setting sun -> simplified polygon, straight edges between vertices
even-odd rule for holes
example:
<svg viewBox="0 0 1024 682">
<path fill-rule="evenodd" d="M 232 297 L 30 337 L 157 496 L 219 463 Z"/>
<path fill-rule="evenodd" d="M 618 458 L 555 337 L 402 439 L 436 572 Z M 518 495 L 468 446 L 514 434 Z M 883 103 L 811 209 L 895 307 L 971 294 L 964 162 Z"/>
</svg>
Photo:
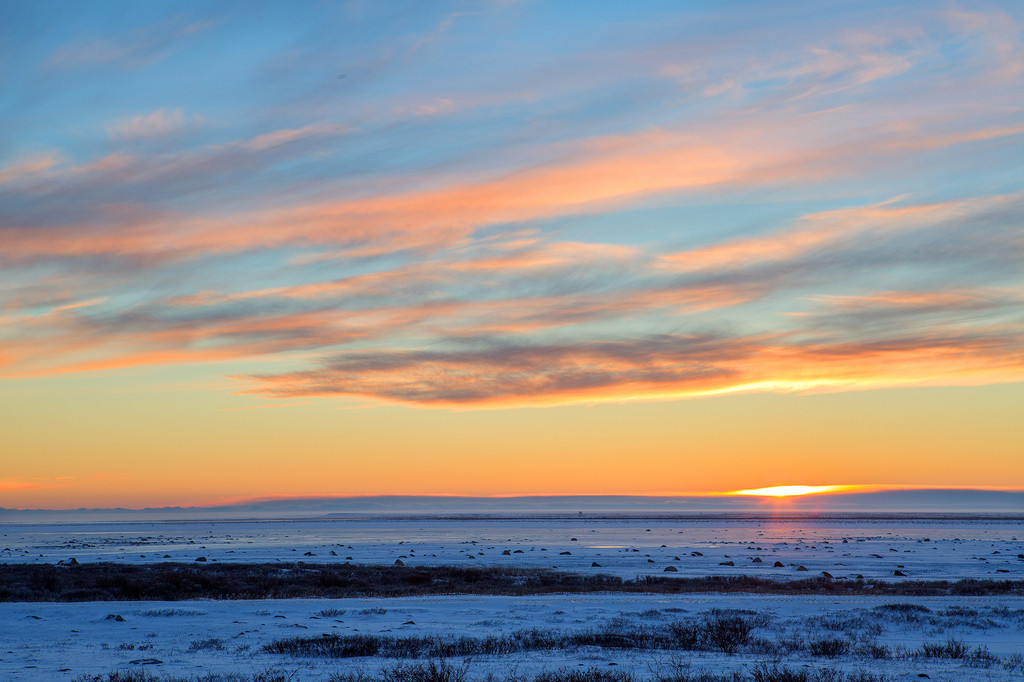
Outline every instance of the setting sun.
<svg viewBox="0 0 1024 682">
<path fill-rule="evenodd" d="M 927 2 L 736 3 L 736 11 L 696 2 L 465 3 L 333 2 L 309 3 L 141 2 L 46 3 L 5 0 L 0 12 L 0 224 L 0 510 L 186 506 L 262 500 L 378 496 L 695 496 L 694 503 L 766 509 L 854 502 L 831 480 L 889 489 L 1024 488 L 1020 407 L 1024 400 L 1022 245 L 1024 128 L 1011 93 L 1024 90 L 1024 1 L 996 0 L 938 8 Z"/>
<path fill-rule="evenodd" d="M 730 494 L 739 495 L 780 497 L 797 496 L 819 493 L 832 492 L 837 492 L 851 489 L 857 487 L 840 485 L 822 486 L 790 485 L 792 486 L 777 486 L 736 491 Z"/>
</svg>

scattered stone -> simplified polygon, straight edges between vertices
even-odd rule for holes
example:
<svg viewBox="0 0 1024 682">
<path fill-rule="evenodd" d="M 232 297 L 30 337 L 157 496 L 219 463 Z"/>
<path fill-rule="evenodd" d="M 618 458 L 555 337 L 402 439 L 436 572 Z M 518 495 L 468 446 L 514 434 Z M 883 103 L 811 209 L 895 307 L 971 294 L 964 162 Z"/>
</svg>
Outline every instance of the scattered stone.
<svg viewBox="0 0 1024 682">
<path fill-rule="evenodd" d="M 799 571 L 806 572 L 808 569 L 804 566 L 801 565 L 795 570 Z"/>
<path fill-rule="evenodd" d="M 108 614 L 105 618 L 105 620 L 110 620 L 118 622 L 125 622 L 125 619 L 119 614 Z"/>
<path fill-rule="evenodd" d="M 897 577 L 906 577 L 907 574 L 899 570 L 895 570 L 894 572 L 894 576 Z"/>
<path fill-rule="evenodd" d="M 591 567 L 601 567 L 601 565 L 600 564 L 596 562 L 592 562 Z"/>
<path fill-rule="evenodd" d="M 195 562 L 205 562 L 207 561 L 207 557 L 203 556 L 202 556 L 195 558 Z"/>
<path fill-rule="evenodd" d="M 569 551 L 564 551 L 559 553 L 561 554 L 559 555 L 571 555 L 571 552 Z"/>
<path fill-rule="evenodd" d="M 735 566 L 734 562 L 730 560 L 731 561 L 721 562 L 720 561 L 719 565 L 726 566 Z"/>
<path fill-rule="evenodd" d="M 394 565 L 398 566 L 402 566 L 406 565 L 401 561 L 401 559 L 396 559 L 396 562 L 395 560 Z"/>
<path fill-rule="evenodd" d="M 752 559 L 752 563 L 759 563 L 757 564 L 763 563 L 762 559 L 759 557 L 755 557 Z"/>
<path fill-rule="evenodd" d="M 511 551 L 507 549 L 502 552 L 502 555 L 506 556 L 510 556 L 511 555 Z"/>
<path fill-rule="evenodd" d="M 669 565 L 664 570 L 664 572 L 678 572 L 678 570 L 675 566 Z"/>
<path fill-rule="evenodd" d="M 775 561 L 773 565 L 773 567 L 777 568 L 780 567 L 784 567 L 784 564 L 780 561 Z"/>
<path fill-rule="evenodd" d="M 413 621 L 411 620 L 403 623 L 403 625 L 413 625 L 417 624 Z"/>
<path fill-rule="evenodd" d="M 825 578 L 828 579 L 833 579 L 833 575 L 826 571 L 823 571 L 821 575 Z"/>
<path fill-rule="evenodd" d="M 697 551 L 693 551 L 692 553 L 691 551 L 691 556 L 696 557 L 703 556 L 703 554 L 701 552 Z"/>
<path fill-rule="evenodd" d="M 145 658 L 132 660 L 129 662 L 134 665 L 156 665 L 164 663 L 162 660 L 154 658 Z"/>
</svg>

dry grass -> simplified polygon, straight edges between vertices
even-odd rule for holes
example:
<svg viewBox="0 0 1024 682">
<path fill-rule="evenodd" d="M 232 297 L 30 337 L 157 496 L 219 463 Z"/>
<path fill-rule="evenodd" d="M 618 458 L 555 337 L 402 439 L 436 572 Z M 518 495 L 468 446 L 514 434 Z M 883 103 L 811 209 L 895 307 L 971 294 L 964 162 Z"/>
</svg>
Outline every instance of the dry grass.
<svg viewBox="0 0 1024 682">
<path fill-rule="evenodd" d="M 607 591 L 641 593 L 738 592 L 805 595 L 965 596 L 1024 595 L 1024 580 L 981 580 L 873 582 L 819 578 L 785 581 L 746 576 L 710 576 L 698 578 L 647 576 L 630 580 L 608 575 L 586 575 L 547 569 L 445 566 L 427 567 L 297 563 L 291 564 L 170 563 L 133 565 L 110 563 L 81 564 L 73 566 L 0 564 L 0 601 L 172 601 L 198 599 L 234 599 L 384 597 L 449 594 L 528 595 L 566 592 L 586 593 Z M 912 605 L 893 604 L 889 612 L 910 621 L 924 615 Z"/>
</svg>

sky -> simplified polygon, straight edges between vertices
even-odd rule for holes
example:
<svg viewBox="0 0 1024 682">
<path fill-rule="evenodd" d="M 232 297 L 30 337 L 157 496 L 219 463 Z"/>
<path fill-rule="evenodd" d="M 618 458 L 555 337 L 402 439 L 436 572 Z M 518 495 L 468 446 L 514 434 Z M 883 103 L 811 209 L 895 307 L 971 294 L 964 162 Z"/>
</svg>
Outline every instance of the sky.
<svg viewBox="0 0 1024 682">
<path fill-rule="evenodd" d="M 0 10 L 0 506 L 30 508 L 204 504 L 272 496 L 412 494 L 700 494 L 784 485 L 1024 488 L 1024 5 L 1018 2 L 530 2 L 211 2 L 7 2 Z"/>
</svg>

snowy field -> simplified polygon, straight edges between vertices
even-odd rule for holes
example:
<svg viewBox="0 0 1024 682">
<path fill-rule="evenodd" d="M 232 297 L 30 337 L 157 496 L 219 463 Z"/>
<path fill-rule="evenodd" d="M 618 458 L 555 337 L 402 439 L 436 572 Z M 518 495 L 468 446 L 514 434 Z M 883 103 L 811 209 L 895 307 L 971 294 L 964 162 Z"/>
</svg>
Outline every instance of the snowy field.
<svg viewBox="0 0 1024 682">
<path fill-rule="evenodd" d="M 820 675 L 809 680 L 1024 680 L 1024 596 L 849 596 L 742 594 L 693 594 L 671 595 L 602 593 L 522 596 L 432 596 L 379 599 L 214 600 L 158 602 L 0 603 L 0 680 L 73 680 L 118 670 L 225 681 L 273 670 L 292 680 L 326 680 L 345 672 L 365 671 L 372 677 L 390 666 L 420 663 L 460 641 L 460 655 L 446 657 L 453 666 L 468 660 L 468 679 L 531 679 L 542 670 L 602 670 L 647 679 L 697 679 L 698 672 L 751 674 L 767 664 Z M 741 575 L 795 579 L 831 573 L 836 579 L 861 575 L 867 580 L 1024 579 L 1024 527 L 1019 519 L 975 518 L 948 519 L 496 518 L 469 519 L 401 518 L 0 525 L 0 563 L 183 562 L 285 562 L 536 567 L 627 576 L 660 575 L 671 565 L 678 576 Z M 748 631 L 735 646 L 723 646 L 709 632 L 722 622 L 740 622 Z M 300 639 L 324 636 L 334 647 L 331 657 Z"/>
<path fill-rule="evenodd" d="M 534 518 L 436 519 L 415 517 L 402 519 L 340 519 L 69 524 L 0 524 L 0 562 L 53 563 L 64 560 L 144 563 L 197 560 L 241 562 L 291 561 L 387 564 L 400 560 L 407 565 L 484 564 L 602 573 L 628 577 L 663 574 L 670 565 L 682 576 L 745 574 L 790 579 L 827 572 L 836 577 L 893 578 L 898 570 L 909 579 L 1024 579 L 1024 523 L 1018 518 L 899 519 L 637 518 Z"/>
<path fill-rule="evenodd" d="M 467 635 L 475 638 L 533 630 L 572 632 L 669 628 L 674 623 L 699 623 L 714 610 L 737 609 L 756 622 L 749 643 L 732 655 L 719 651 L 643 651 L 586 646 L 564 650 L 523 651 L 504 654 L 470 656 L 470 672 L 482 677 L 489 672 L 502 676 L 514 670 L 523 675 L 563 667 L 610 668 L 631 672 L 643 679 L 684 659 L 694 671 L 744 671 L 759 662 L 781 655 L 787 666 L 883 672 L 892 680 L 917 679 L 922 672 L 934 680 L 1019 680 L 1022 676 L 1020 653 L 1024 653 L 1024 598 L 871 598 L 787 597 L 771 595 L 566 595 L 517 597 L 425 597 L 389 599 L 65 603 L 0 604 L 1 680 L 71 680 L 83 674 L 101 674 L 116 669 L 143 669 L 163 675 L 194 675 L 281 670 L 297 679 L 324 680 L 337 671 L 365 670 L 372 673 L 406 659 L 363 657 L 340 659 L 284 655 L 262 651 L 263 645 L 281 639 L 332 634 L 365 634 L 386 637 Z M 960 660 L 922 655 L 923 643 L 945 646 L 951 640 L 963 643 L 968 653 Z M 814 643 L 832 640 L 848 643 L 849 651 L 834 657 L 812 654 Z"/>
</svg>

